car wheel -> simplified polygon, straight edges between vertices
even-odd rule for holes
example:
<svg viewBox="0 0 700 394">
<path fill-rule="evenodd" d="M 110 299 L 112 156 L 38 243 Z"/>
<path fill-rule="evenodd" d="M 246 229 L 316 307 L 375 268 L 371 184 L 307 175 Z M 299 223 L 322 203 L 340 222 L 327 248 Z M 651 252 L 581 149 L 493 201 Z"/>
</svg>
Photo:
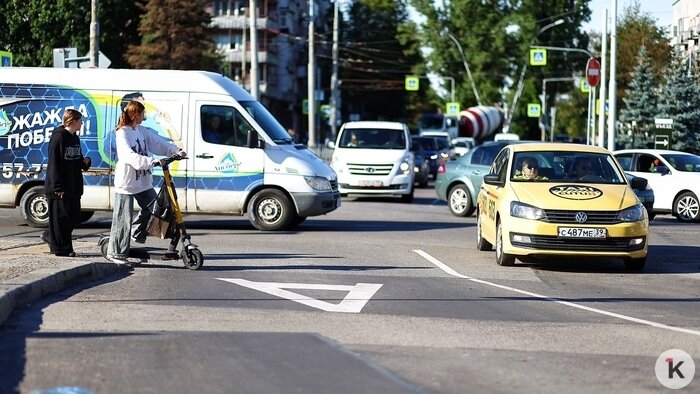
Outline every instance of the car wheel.
<svg viewBox="0 0 700 394">
<path fill-rule="evenodd" d="M 473 206 L 469 191 L 466 185 L 460 184 L 451 189 L 448 195 L 448 204 L 450 212 L 455 216 L 462 217 L 471 216 L 476 208 Z"/>
<path fill-rule="evenodd" d="M 255 194 L 250 200 L 248 206 L 248 210 L 249 220 L 254 227 L 260 230 L 267 231 L 272 231 L 281 230 L 287 228 L 295 214 L 293 207 L 286 195 L 282 191 L 275 189 L 265 189 Z"/>
<path fill-rule="evenodd" d="M 49 224 L 49 214 L 48 209 L 49 203 L 44 192 L 44 186 L 34 186 L 25 192 L 20 201 L 20 212 L 21 216 L 29 226 L 39 228 L 46 228 Z"/>
<path fill-rule="evenodd" d="M 696 222 L 700 220 L 700 203 L 696 195 L 691 192 L 684 192 L 675 200 L 673 209 L 677 219 L 682 222 Z"/>
<path fill-rule="evenodd" d="M 476 245 L 478 250 L 481 251 L 491 251 L 493 247 L 491 243 L 485 240 L 482 235 L 480 215 L 477 212 L 477 226 L 476 233 L 477 231 L 476 240 Z"/>
<path fill-rule="evenodd" d="M 515 262 L 515 256 L 510 254 L 504 253 L 503 248 L 503 235 L 502 226 L 500 222 L 498 222 L 497 225 L 496 251 L 496 260 L 498 265 L 503 266 L 513 266 Z"/>
<path fill-rule="evenodd" d="M 642 257 L 644 258 L 629 258 L 624 260 L 625 268 L 628 271 L 637 271 L 635 272 L 641 271 L 644 269 L 646 261 L 646 257 Z"/>
</svg>

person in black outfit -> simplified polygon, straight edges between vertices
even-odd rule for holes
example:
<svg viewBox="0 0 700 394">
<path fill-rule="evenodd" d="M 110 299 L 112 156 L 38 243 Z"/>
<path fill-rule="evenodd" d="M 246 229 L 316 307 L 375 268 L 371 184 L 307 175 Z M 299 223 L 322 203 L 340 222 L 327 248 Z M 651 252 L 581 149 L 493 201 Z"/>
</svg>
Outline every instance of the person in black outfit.
<svg viewBox="0 0 700 394">
<path fill-rule="evenodd" d="M 83 193 L 83 180 L 82 171 L 89 169 L 91 162 L 90 157 L 84 157 L 81 150 L 80 140 L 76 133 L 82 127 L 82 116 L 79 111 L 72 109 L 66 109 L 63 118 L 63 124 L 53 130 L 49 144 L 47 173 L 45 181 L 45 192 L 49 205 L 49 227 L 41 236 L 42 240 L 49 244 L 50 251 L 57 256 L 76 257 L 72 244 L 72 233 L 75 227 L 79 224 L 81 211 L 80 199 Z"/>
</svg>

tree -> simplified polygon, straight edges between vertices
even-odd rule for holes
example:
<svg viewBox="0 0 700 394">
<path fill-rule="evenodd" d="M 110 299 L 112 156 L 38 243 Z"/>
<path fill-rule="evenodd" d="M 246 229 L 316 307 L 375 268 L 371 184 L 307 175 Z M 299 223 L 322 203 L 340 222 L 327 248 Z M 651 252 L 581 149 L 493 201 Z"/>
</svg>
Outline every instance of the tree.
<svg viewBox="0 0 700 394">
<path fill-rule="evenodd" d="M 211 21 L 211 17 L 205 9 L 209 2 L 204 0 L 148 0 L 145 6 L 140 6 L 144 12 L 138 30 L 142 38 L 140 45 L 130 45 L 127 52 L 127 60 L 130 65 L 136 68 L 161 69 L 197 69 L 215 71 L 219 71 L 220 65 L 220 57 L 215 51 L 214 43 L 207 33 L 207 27 Z"/>
<path fill-rule="evenodd" d="M 45 1 L 41 0 L 5 0 L 0 2 L 0 14 L 4 18 L 3 32 L 0 36 L 0 49 L 12 52 L 14 56 L 13 64 L 17 66 L 53 66 L 53 48 L 76 47 L 79 56 L 85 55 L 89 49 L 89 42 L 91 15 L 90 1 L 82 0 Z M 128 66 L 122 57 L 127 45 L 138 41 L 137 22 L 140 10 L 133 6 L 145 0 L 138 0 L 127 2 L 120 0 L 101 0 L 98 15 L 100 23 L 100 50 L 112 61 L 111 68 L 122 68 Z"/>
<path fill-rule="evenodd" d="M 650 14 L 642 12 L 639 1 L 635 0 L 630 6 L 624 9 L 621 19 L 618 23 L 617 40 L 617 59 L 616 63 L 617 75 L 618 99 L 623 99 L 628 93 L 634 69 L 640 62 L 639 55 L 643 45 L 646 49 L 646 53 L 649 58 L 651 66 L 650 70 L 656 81 L 663 81 L 663 73 L 671 57 L 671 48 L 664 29 L 656 26 L 656 20 Z"/>
<path fill-rule="evenodd" d="M 648 55 L 645 45 L 642 45 L 638 56 L 639 62 L 632 73 L 631 79 L 626 97 L 623 98 L 625 106 L 620 110 L 619 121 L 632 132 L 632 148 L 642 147 L 646 147 L 646 140 L 653 135 L 655 128 L 655 118 L 658 114 L 655 75 L 654 77 L 652 60 Z"/>
<path fill-rule="evenodd" d="M 416 94 L 406 94 L 404 87 L 405 76 L 421 72 L 418 65 L 423 63 L 415 35 L 415 27 L 409 22 L 405 5 L 400 0 L 353 0 L 347 8 L 347 21 L 341 33 L 340 55 L 341 61 L 340 78 L 343 82 L 342 87 L 344 92 L 343 103 L 345 113 L 360 113 L 363 119 L 379 119 L 408 121 L 407 108 L 411 102 L 414 106 Z"/>
<path fill-rule="evenodd" d="M 699 138 L 700 124 L 700 90 L 693 75 L 689 75 L 686 62 L 674 55 L 671 66 L 666 70 L 667 78 L 659 102 L 659 111 L 662 117 L 673 119 L 673 129 L 671 137 L 672 142 L 671 149 L 696 153 L 700 153 L 700 142 Z"/>
<path fill-rule="evenodd" d="M 442 75 L 453 75 L 458 81 L 458 97 L 463 107 L 475 105 L 476 101 L 456 46 L 450 40 L 447 33 L 454 35 L 463 47 L 483 105 L 508 105 L 512 102 L 519 76 L 527 58 L 531 44 L 571 48 L 586 48 L 588 44 L 587 34 L 581 31 L 581 24 L 591 16 L 587 0 L 575 0 L 564 2 L 557 0 L 527 0 L 519 1 L 487 0 L 455 0 L 448 2 L 437 2 L 430 0 L 410 0 L 412 5 L 426 18 L 422 28 L 425 45 L 434 49 L 429 57 L 429 69 Z M 526 102 L 540 102 L 539 89 L 543 77 L 569 76 L 575 71 L 583 69 L 586 59 L 574 52 L 550 52 L 548 65 L 544 69 L 529 68 L 525 74 L 524 87 L 515 112 L 513 129 L 526 138 L 539 138 L 537 119 L 529 120 L 526 116 Z M 557 91 L 563 92 L 565 85 L 553 84 L 547 95 L 550 99 L 548 107 L 554 104 Z M 560 18 L 564 19 L 564 23 L 535 36 L 539 29 Z"/>
</svg>

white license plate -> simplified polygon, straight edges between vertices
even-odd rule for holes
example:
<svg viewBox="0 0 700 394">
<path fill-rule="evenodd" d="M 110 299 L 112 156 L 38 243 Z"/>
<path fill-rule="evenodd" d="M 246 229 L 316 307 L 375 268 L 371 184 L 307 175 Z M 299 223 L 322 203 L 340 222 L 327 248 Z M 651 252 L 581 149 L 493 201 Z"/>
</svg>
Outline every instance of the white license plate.
<svg viewBox="0 0 700 394">
<path fill-rule="evenodd" d="M 592 228 L 562 227 L 558 227 L 558 237 L 563 238 L 606 238 L 606 228 Z"/>
<path fill-rule="evenodd" d="M 359 182 L 359 186 L 362 187 L 369 187 L 378 188 L 383 186 L 382 181 L 376 180 L 360 180 Z"/>
</svg>

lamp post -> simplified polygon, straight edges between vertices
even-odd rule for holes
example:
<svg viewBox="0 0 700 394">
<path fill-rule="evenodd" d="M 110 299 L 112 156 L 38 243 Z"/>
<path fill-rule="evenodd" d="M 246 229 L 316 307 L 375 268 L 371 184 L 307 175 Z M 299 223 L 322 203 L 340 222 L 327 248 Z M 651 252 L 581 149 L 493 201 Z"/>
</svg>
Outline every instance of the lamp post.
<svg viewBox="0 0 700 394">
<path fill-rule="evenodd" d="M 511 106 L 510 106 L 504 128 L 504 132 L 508 132 L 509 130 L 519 97 L 521 95 L 524 83 L 524 76 L 529 62 L 526 60 L 521 70 L 518 83 L 514 97 Z M 544 26 L 537 31 L 533 36 L 528 47 L 528 48 L 532 46 L 536 38 L 542 33 L 547 30 L 551 28 L 562 24 L 565 22 L 564 19 L 559 19 L 549 24 Z"/>
<path fill-rule="evenodd" d="M 481 102 L 480 97 L 477 90 L 469 67 L 462 47 L 458 40 L 450 33 L 446 32 L 447 36 L 455 43 L 458 49 L 462 59 L 463 64 L 465 68 L 473 90 L 473 92 L 477 101 L 478 105 L 482 106 Z M 454 102 L 454 97 L 452 99 Z"/>
</svg>

